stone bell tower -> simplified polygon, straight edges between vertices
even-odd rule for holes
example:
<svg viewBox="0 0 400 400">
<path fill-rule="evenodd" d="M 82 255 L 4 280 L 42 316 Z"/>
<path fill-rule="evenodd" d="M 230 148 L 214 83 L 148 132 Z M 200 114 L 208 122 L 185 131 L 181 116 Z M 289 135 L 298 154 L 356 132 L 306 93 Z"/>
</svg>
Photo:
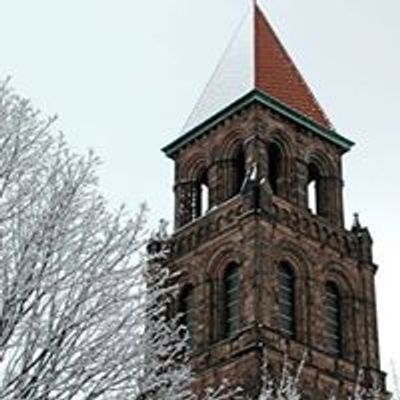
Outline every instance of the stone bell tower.
<svg viewBox="0 0 400 400">
<path fill-rule="evenodd" d="M 372 257 L 372 237 L 356 218 L 351 231 L 344 226 L 342 157 L 354 143 L 337 133 L 271 27 L 260 7 L 256 5 L 241 26 L 185 126 L 183 135 L 163 149 L 175 163 L 175 229 L 172 242 L 171 268 L 181 272 L 181 292 L 177 305 L 191 334 L 192 358 L 198 388 L 217 383 L 224 378 L 241 385 L 252 395 L 259 387 L 263 358 L 267 357 L 272 369 L 279 369 L 285 357 L 296 365 L 307 353 L 301 381 L 304 392 L 314 399 L 321 395 L 336 393 L 341 396 L 351 393 L 362 371 L 362 383 L 367 385 L 376 380 L 385 390 L 385 375 L 380 368 L 375 289 L 376 266 Z"/>
</svg>

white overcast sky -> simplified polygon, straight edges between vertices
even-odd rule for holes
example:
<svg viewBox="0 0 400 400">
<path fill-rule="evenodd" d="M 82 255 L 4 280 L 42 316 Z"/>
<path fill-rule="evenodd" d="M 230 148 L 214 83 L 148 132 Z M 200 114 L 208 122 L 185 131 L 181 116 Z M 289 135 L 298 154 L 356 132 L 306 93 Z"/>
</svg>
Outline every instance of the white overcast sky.
<svg viewBox="0 0 400 400">
<path fill-rule="evenodd" d="M 151 207 L 154 220 L 163 217 L 172 220 L 172 165 L 160 151 L 161 147 L 176 138 L 233 33 L 248 9 L 252 0 L 0 0 L 0 76 L 12 75 L 16 90 L 29 98 L 46 113 L 60 115 L 58 127 L 64 131 L 69 143 L 81 152 L 91 147 L 105 161 L 100 171 L 102 189 L 114 205 L 124 202 L 133 212 L 141 201 L 146 200 Z M 281 39 L 339 132 L 358 144 L 345 158 L 346 202 L 347 224 L 351 223 L 352 212 L 360 211 L 362 222 L 369 226 L 375 240 L 375 258 L 380 267 L 377 280 L 382 357 L 385 369 L 389 370 L 391 357 L 400 365 L 400 258 L 397 253 L 400 249 L 399 181 L 400 165 L 400 127 L 398 121 L 400 110 L 400 2 L 396 0 L 278 0 L 259 0 Z"/>
</svg>

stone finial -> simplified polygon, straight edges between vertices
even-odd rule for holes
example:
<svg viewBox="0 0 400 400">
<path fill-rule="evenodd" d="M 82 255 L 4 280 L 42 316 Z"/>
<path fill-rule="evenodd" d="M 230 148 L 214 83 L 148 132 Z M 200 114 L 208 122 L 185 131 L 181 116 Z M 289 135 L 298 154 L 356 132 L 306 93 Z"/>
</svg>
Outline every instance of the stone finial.
<svg viewBox="0 0 400 400">
<path fill-rule="evenodd" d="M 352 228 L 352 232 L 356 235 L 358 242 L 359 250 L 359 254 L 361 259 L 368 262 L 372 262 L 372 249 L 373 241 L 369 231 L 367 227 L 363 227 L 360 222 L 360 218 L 358 213 L 355 213 Z"/>
<path fill-rule="evenodd" d="M 354 217 L 352 226 L 352 230 L 354 231 L 358 231 L 362 229 L 362 227 L 360 221 L 359 213 L 354 213 Z"/>
</svg>

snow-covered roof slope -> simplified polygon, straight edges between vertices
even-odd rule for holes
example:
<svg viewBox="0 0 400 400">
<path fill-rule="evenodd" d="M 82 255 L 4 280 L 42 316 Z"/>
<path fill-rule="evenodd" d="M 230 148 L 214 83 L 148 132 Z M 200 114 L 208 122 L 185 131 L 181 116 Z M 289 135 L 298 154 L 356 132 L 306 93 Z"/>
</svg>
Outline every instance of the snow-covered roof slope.
<svg viewBox="0 0 400 400">
<path fill-rule="evenodd" d="M 242 22 L 233 37 L 221 60 L 198 101 L 184 127 L 184 132 L 188 132 L 221 110 L 253 89 L 255 82 L 255 71 L 254 22 L 253 12 L 250 12 Z"/>
</svg>

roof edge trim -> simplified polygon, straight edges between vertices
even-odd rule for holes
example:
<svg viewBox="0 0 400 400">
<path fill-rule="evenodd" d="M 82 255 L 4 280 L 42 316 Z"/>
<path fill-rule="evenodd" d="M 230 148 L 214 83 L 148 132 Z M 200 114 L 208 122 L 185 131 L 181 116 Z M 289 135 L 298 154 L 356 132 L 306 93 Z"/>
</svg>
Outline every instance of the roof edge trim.
<svg viewBox="0 0 400 400">
<path fill-rule="evenodd" d="M 307 128 L 319 136 L 342 148 L 347 153 L 355 143 L 334 131 L 321 126 L 309 118 L 290 108 L 271 96 L 257 89 L 254 89 L 229 105 L 222 110 L 205 121 L 196 127 L 187 132 L 161 149 L 168 157 L 172 158 L 175 153 L 184 146 L 199 137 L 231 115 L 237 112 L 242 108 L 249 105 L 254 102 L 258 102 L 285 116 L 295 122 Z"/>
</svg>

